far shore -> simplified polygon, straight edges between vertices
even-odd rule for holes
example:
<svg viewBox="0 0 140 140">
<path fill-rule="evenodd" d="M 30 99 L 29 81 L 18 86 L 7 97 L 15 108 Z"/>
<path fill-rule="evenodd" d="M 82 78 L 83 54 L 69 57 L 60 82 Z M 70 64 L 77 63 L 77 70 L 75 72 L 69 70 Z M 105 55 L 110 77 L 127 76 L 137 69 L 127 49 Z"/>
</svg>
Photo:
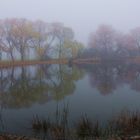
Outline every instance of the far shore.
<svg viewBox="0 0 140 140">
<path fill-rule="evenodd" d="M 32 65 L 43 64 L 67 64 L 68 62 L 68 60 L 66 59 L 53 59 L 49 60 L 31 60 L 19 61 L 21 60 L 17 61 L 0 61 L 0 68 L 7 68 L 11 67 L 24 66 Z"/>
<path fill-rule="evenodd" d="M 4 60 L 0 61 L 0 68 L 7 68 L 11 67 L 26 66 L 31 65 L 46 64 L 94 64 L 102 62 L 117 62 L 121 61 L 121 63 L 123 59 L 124 62 L 136 63 L 140 64 L 140 57 L 128 57 L 130 58 L 120 59 L 109 59 L 105 61 L 98 58 L 84 59 L 86 58 L 82 59 L 57 59 L 41 60 L 23 60 L 25 61 L 18 60 L 12 61 Z"/>
</svg>

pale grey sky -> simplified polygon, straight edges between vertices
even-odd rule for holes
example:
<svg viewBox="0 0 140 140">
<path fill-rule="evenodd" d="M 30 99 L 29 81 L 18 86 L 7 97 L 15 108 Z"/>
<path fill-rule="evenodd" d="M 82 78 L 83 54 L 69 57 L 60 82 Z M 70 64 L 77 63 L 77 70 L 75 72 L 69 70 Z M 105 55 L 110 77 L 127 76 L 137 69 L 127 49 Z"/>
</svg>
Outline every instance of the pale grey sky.
<svg viewBox="0 0 140 140">
<path fill-rule="evenodd" d="M 130 29 L 135 27 L 140 26 L 140 0 L 0 0 L 0 18 L 9 18 L 13 17 L 26 18 L 34 20 L 39 19 L 44 20 L 48 22 L 52 22 L 56 21 L 63 22 L 64 24 L 73 28 L 76 34 L 76 38 L 83 42 L 86 42 L 88 38 L 89 33 L 97 28 L 98 25 L 103 24 L 107 24 L 111 25 L 119 30 L 126 31 Z"/>
</svg>

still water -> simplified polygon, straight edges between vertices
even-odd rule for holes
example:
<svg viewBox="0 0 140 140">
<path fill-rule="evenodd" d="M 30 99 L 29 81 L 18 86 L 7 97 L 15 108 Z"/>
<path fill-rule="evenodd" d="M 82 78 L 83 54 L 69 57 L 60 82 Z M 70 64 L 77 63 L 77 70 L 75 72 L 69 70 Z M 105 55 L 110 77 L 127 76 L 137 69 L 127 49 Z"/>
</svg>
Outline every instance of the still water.
<svg viewBox="0 0 140 140">
<path fill-rule="evenodd" d="M 84 64 L 71 66 L 65 65 L 39 65 L 24 67 L 19 67 L 7 69 L 1 69 L 0 72 L 0 132 L 2 132 L 26 135 L 32 135 L 31 124 L 32 119 L 36 115 L 42 119 L 46 118 L 55 119 L 56 108 L 63 109 L 65 105 L 69 105 L 68 106 L 69 113 L 68 118 L 72 126 L 81 116 L 86 114 L 90 119 L 95 120 L 100 120 L 103 124 L 123 110 L 140 111 L 140 65 L 134 64 L 112 63 L 105 63 L 103 64 Z"/>
</svg>

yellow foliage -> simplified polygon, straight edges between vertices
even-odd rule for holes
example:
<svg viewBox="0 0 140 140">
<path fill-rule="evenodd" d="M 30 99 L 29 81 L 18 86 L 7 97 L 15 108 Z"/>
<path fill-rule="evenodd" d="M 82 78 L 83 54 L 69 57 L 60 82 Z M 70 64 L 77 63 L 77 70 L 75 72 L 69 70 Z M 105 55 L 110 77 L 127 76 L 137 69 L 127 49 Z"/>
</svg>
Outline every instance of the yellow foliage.
<svg viewBox="0 0 140 140">
<path fill-rule="evenodd" d="M 37 49 L 36 47 L 36 51 L 39 58 L 44 55 L 45 49 L 45 48 L 38 47 Z"/>
</svg>

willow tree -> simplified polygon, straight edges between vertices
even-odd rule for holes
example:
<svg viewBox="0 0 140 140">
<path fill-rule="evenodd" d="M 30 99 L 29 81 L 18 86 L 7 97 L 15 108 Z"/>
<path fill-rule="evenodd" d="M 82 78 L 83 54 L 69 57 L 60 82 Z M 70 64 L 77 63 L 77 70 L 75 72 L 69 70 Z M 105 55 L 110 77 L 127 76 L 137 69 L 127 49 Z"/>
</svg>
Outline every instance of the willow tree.
<svg viewBox="0 0 140 140">
<path fill-rule="evenodd" d="M 100 55 L 100 57 L 108 57 L 110 53 L 111 55 L 112 53 L 115 49 L 116 45 L 115 47 L 115 31 L 111 26 L 105 25 L 101 25 L 97 30 L 90 35 L 89 46 L 94 49 L 97 55 Z"/>
<path fill-rule="evenodd" d="M 14 61 L 14 53 L 13 55 L 14 47 L 14 43 L 12 37 L 12 29 L 14 25 L 14 21 L 13 19 L 9 20 L 11 19 L 7 19 L 0 22 L 0 44 L 1 56 L 3 51 L 4 52 L 8 54 L 9 55 L 10 55 L 11 60 Z"/>
<path fill-rule="evenodd" d="M 66 48 L 64 49 L 64 43 L 66 42 L 73 41 L 74 36 L 74 32 L 71 28 L 67 27 L 60 23 L 48 23 L 41 21 L 33 21 L 35 22 L 25 19 L 21 19 L 13 18 L 11 19 L 1 20 L 0 23 L 0 58 L 2 58 L 2 52 L 4 52 L 8 54 L 13 61 L 14 61 L 15 54 L 19 54 L 22 61 L 26 59 L 26 57 L 30 55 L 30 51 L 32 50 L 33 51 L 38 55 L 39 59 L 44 59 L 48 58 L 48 56 L 50 49 L 54 51 L 55 51 L 55 48 L 51 47 L 53 46 L 57 47 L 57 51 L 59 58 L 63 58 L 62 57 L 64 50 L 67 50 Z"/>
<path fill-rule="evenodd" d="M 65 40 L 63 46 L 62 57 L 65 58 L 70 58 L 74 59 L 75 58 L 80 57 L 80 56 L 82 53 L 84 49 L 84 45 L 81 43 L 75 40 L 74 41 L 72 40 L 73 41 L 69 40 Z"/>
<path fill-rule="evenodd" d="M 65 40 L 66 41 L 72 41 L 74 37 L 74 33 L 72 29 L 68 27 L 66 27 L 61 23 L 52 23 L 51 26 L 51 32 L 52 36 L 54 36 L 57 41 L 55 41 L 59 43 L 57 43 L 58 49 L 58 56 L 61 60 L 62 56 L 62 53 L 64 48 L 63 48 Z"/>
<path fill-rule="evenodd" d="M 14 45 L 16 49 L 20 54 L 22 62 L 23 61 L 24 61 L 26 57 L 26 51 L 28 50 L 29 53 L 29 48 L 31 45 L 32 41 L 34 38 L 34 33 L 35 33 L 34 31 L 32 22 L 25 19 L 15 19 L 14 24 L 12 30 L 12 38 Z"/>
<path fill-rule="evenodd" d="M 35 22 L 34 23 L 33 27 L 34 26 L 35 33 L 34 44 L 33 44 L 35 47 L 37 55 L 39 58 L 39 59 L 46 58 L 47 53 L 50 47 L 50 44 L 48 42 L 48 25 L 47 23 L 40 20 L 39 20 Z"/>
</svg>

